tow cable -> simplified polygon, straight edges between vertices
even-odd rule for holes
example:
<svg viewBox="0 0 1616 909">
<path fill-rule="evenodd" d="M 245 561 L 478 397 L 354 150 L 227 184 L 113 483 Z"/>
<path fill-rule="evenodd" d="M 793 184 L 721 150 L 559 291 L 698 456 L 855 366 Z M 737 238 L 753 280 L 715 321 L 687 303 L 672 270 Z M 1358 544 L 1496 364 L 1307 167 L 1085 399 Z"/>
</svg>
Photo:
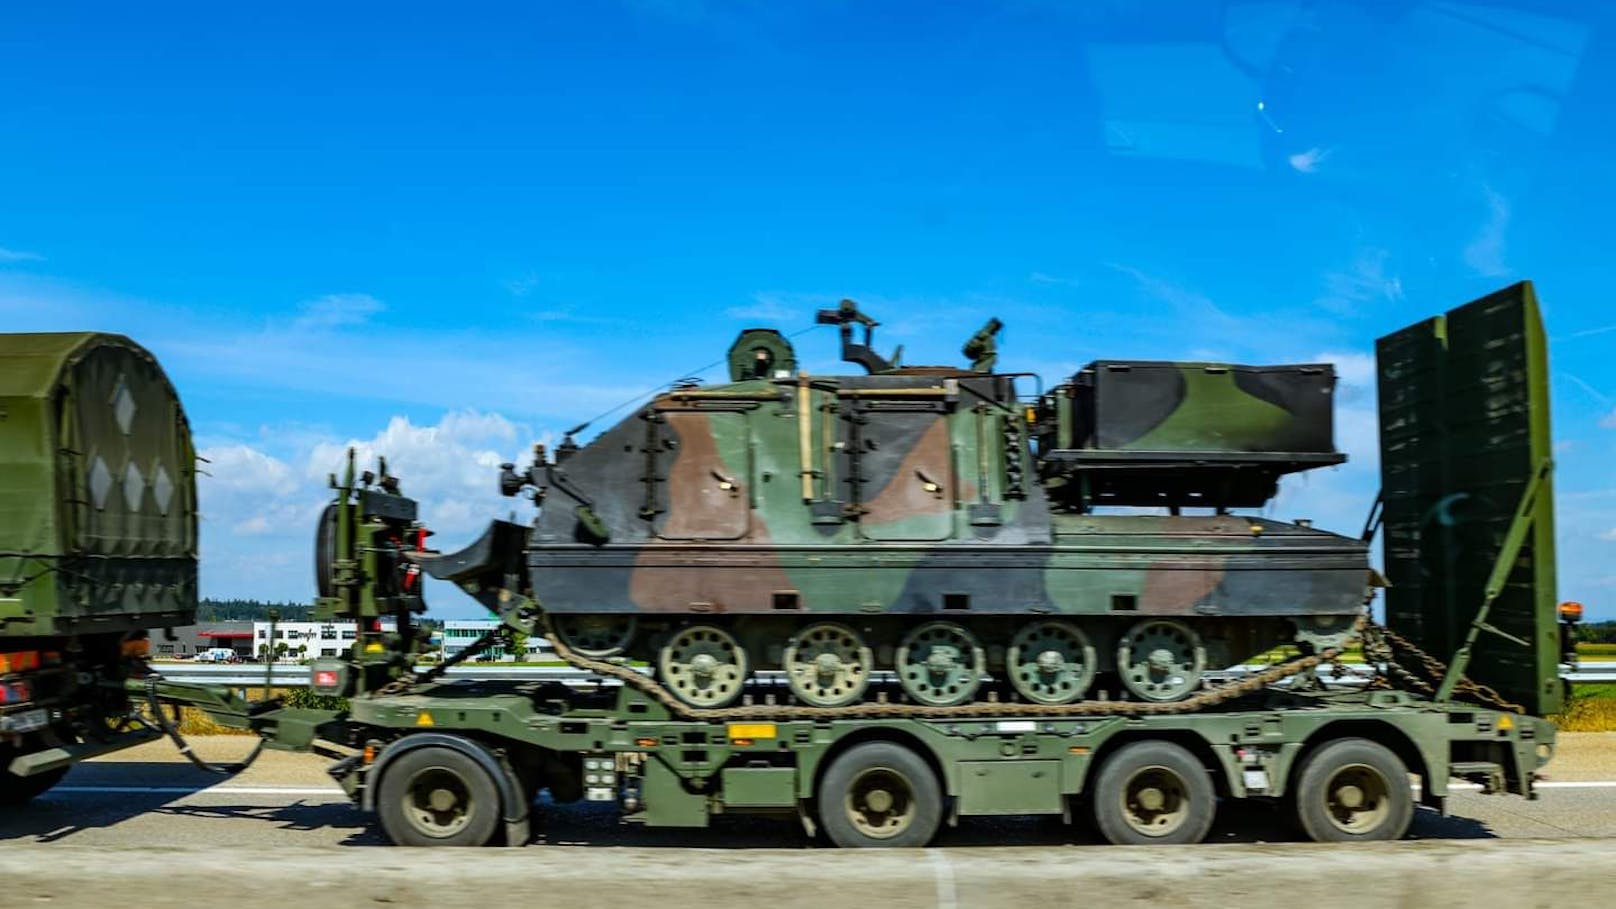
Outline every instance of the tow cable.
<svg viewBox="0 0 1616 909">
<path fill-rule="evenodd" d="M 197 767 L 207 772 L 222 775 L 233 775 L 245 770 L 253 764 L 261 753 L 267 740 L 260 737 L 246 757 L 238 761 L 223 763 L 213 763 L 197 755 L 179 730 L 177 720 L 182 707 L 175 704 L 175 716 L 172 720 L 165 712 L 157 694 L 157 687 L 162 678 L 158 673 L 151 673 L 146 678 L 146 699 L 149 710 L 159 729 L 167 735 L 181 754 Z"/>
</svg>

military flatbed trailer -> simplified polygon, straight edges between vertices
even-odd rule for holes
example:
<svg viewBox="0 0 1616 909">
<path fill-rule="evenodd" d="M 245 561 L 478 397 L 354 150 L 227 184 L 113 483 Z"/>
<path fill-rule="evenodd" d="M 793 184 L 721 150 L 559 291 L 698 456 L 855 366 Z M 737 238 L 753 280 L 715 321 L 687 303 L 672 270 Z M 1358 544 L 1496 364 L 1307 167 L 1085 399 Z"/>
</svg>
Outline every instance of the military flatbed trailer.
<svg viewBox="0 0 1616 909">
<path fill-rule="evenodd" d="M 670 587 L 701 610 L 691 618 L 674 601 L 658 606 L 664 640 L 702 643 L 690 660 L 657 660 L 654 676 L 629 668 L 618 625 L 572 627 L 550 611 L 554 565 L 524 543 L 532 529 L 496 521 L 480 541 L 450 556 L 426 551 L 415 505 L 385 468 L 357 475 L 352 456 L 320 526 L 317 612 L 357 625 L 351 660 L 316 660 L 310 667 L 314 691 L 350 698 L 345 712 L 296 711 L 269 704 L 248 708 L 241 719 L 277 745 L 340 754 L 332 774 L 397 844 L 472 845 L 530 840 L 530 807 L 545 790 L 554 800 L 616 803 L 629 823 L 700 829 L 721 813 L 792 815 L 839 846 L 921 846 L 961 816 L 1087 813 L 1112 843 L 1190 843 L 1205 837 L 1221 800 L 1283 800 L 1306 836 L 1321 841 L 1396 839 L 1407 830 L 1416 800 L 1440 809 L 1454 777 L 1531 798 L 1534 774 L 1550 759 L 1565 686 L 1557 671 L 1570 637 L 1557 622 L 1546 352 L 1534 291 L 1524 282 L 1381 339 L 1377 346 L 1383 492 L 1359 540 L 1368 544 L 1384 522 L 1385 576 L 1365 571 L 1356 620 L 1302 641 L 1297 658 L 1213 689 L 1181 667 L 1168 640 L 1156 640 L 1146 662 L 1164 689 L 1130 685 L 1123 663 L 1057 693 L 1014 683 L 1030 670 L 1014 661 L 961 660 L 971 649 L 957 641 L 878 688 L 867 655 L 786 667 L 790 690 L 769 692 L 739 666 L 741 649 L 724 632 L 689 624 L 727 618 L 738 599 L 694 556 L 682 564 L 695 587 Z M 552 684 L 442 682 L 442 672 L 509 632 L 546 636 L 559 658 L 608 682 L 589 692 Z M 417 674 L 420 569 L 456 584 L 499 616 L 503 625 L 433 670 Z M 1370 659 L 1386 668 L 1371 689 L 1331 690 L 1326 666 L 1359 631 Z M 505 465 L 502 491 L 584 483 L 588 457 L 559 459 L 521 477 Z M 607 496 L 577 507 L 552 501 L 540 511 L 580 523 L 579 546 L 605 547 Z M 970 583 L 1006 587 L 983 610 L 1042 600 L 986 564 L 973 570 Z M 970 618 L 971 599 L 905 599 L 907 619 Z M 1219 615 L 1226 604 L 1184 577 L 1165 586 L 1194 600 L 1174 615 Z M 794 613 L 802 604 L 784 577 L 762 570 L 745 577 L 746 591 L 783 590 L 776 608 Z M 751 514 L 731 474 L 702 470 L 727 486 L 706 508 Z M 1098 615 L 1134 618 L 1141 602 L 1130 595 L 1085 601 Z M 842 679 L 850 659 L 862 668 L 853 688 L 804 688 L 799 673 Z M 1387 629 L 1367 623 L 1367 599 L 1384 586 Z M 951 679 L 946 690 L 916 688 L 914 672 Z M 644 520 L 657 515 L 656 483 L 646 481 Z M 391 615 L 399 633 L 381 634 L 375 619 Z M 888 617 L 878 601 L 870 621 Z"/>
<path fill-rule="evenodd" d="M 348 699 L 343 710 L 292 708 L 273 698 L 254 705 L 224 689 L 165 682 L 120 647 L 119 671 L 89 672 L 95 690 L 117 694 L 97 717 L 122 730 L 156 723 L 179 741 L 164 705 L 190 704 L 276 748 L 334 756 L 332 775 L 395 843 L 418 845 L 526 844 L 538 797 L 615 803 L 628 823 L 700 829 L 718 814 L 759 813 L 793 817 L 839 846 L 922 846 L 961 816 L 1088 814 L 1112 843 L 1190 843 L 1204 838 L 1222 801 L 1281 800 L 1306 836 L 1319 841 L 1392 840 L 1407 831 L 1416 801 L 1440 810 L 1454 777 L 1531 798 L 1535 773 L 1550 759 L 1565 687 L 1557 672 L 1580 608 L 1556 610 L 1546 346 L 1533 289 L 1525 282 L 1384 337 L 1377 343 L 1382 488 L 1356 549 L 1384 532 L 1384 576 L 1362 564 L 1362 603 L 1331 621 L 1307 622 L 1294 659 L 1214 688 L 1202 685 L 1207 653 L 1186 630 L 1131 639 L 1111 668 L 1061 657 L 1080 636 L 1013 637 L 1040 642 L 1034 661 L 990 657 L 964 634 L 932 639 L 924 663 L 897 659 L 896 681 L 874 686 L 871 655 L 852 645 L 786 664 L 789 692 L 769 691 L 748 673 L 729 633 L 700 623 L 730 617 L 731 592 L 772 591 L 768 612 L 795 613 L 803 603 L 789 577 L 761 570 L 706 590 L 711 563 L 685 552 L 686 605 L 631 623 L 571 623 L 566 610 L 547 610 L 550 564 L 523 543 L 533 529 L 497 520 L 479 542 L 449 556 L 427 550 L 416 506 L 385 467 L 358 473 L 353 455 L 318 526 L 315 617 L 354 626 L 348 656 L 310 664 L 313 691 Z M 1199 560 L 1169 560 L 1160 584 L 1082 600 L 1080 614 L 1127 622 L 1158 606 L 1179 617 L 1216 617 L 1251 606 L 1237 589 L 1223 597 Z M 972 587 L 938 598 L 910 597 L 898 614 L 847 589 L 835 610 L 871 605 L 870 622 L 895 618 L 945 625 L 1050 605 L 988 563 L 967 571 Z M 510 634 L 545 635 L 561 659 L 610 683 L 586 691 L 546 683 L 442 681 L 444 671 L 490 647 L 511 647 Z M 502 626 L 430 670 L 416 669 L 429 635 L 419 624 L 423 571 L 454 583 L 498 615 Z M 29 741 L 6 766 L 24 796 L 41 791 L 103 731 L 82 721 L 52 750 Z M 540 471 L 502 468 L 500 489 L 544 498 L 542 480 L 572 497 L 587 457 L 552 463 L 536 451 Z M 1366 655 L 1386 673 L 1367 689 L 1332 689 L 1321 673 L 1361 632 Z M 657 660 L 655 676 L 630 668 L 623 635 L 648 634 L 691 644 L 684 658 Z M 560 503 L 581 547 L 605 547 L 611 535 L 593 505 Z M 753 508 L 730 473 L 695 471 L 720 483 L 709 511 L 750 515 Z M 952 501 L 927 467 L 914 471 L 923 504 Z M 1213 520 L 1257 539 L 1272 523 L 1234 521 L 1218 499 Z M 641 519 L 660 514 L 655 471 L 647 474 Z M 959 513 L 998 527 L 995 509 L 959 500 Z M 1368 623 L 1368 602 L 1384 587 L 1386 628 Z M 130 512 L 153 501 L 142 483 L 124 483 Z M 1163 555 L 1147 538 L 1116 566 Z M 846 576 L 861 584 L 884 562 L 874 556 Z M 818 518 L 862 519 L 862 512 L 834 509 Z M 134 714 L 129 695 L 144 696 L 149 716 Z M 685 399 L 706 400 L 703 389 L 677 389 Z M 1266 557 L 1252 574 L 1289 563 Z M 1005 435 L 1025 455 L 1020 431 Z M 640 454 L 681 449 L 659 443 Z"/>
<path fill-rule="evenodd" d="M 553 683 L 455 681 L 422 687 L 405 694 L 356 697 L 346 715 L 280 709 L 253 722 L 276 737 L 272 746 L 337 753 L 325 739 L 346 742 L 345 755 L 329 772 L 395 843 L 409 845 L 527 844 L 541 788 L 557 801 L 614 802 L 625 823 L 701 829 L 722 813 L 797 817 L 810 837 L 821 832 L 838 847 L 921 846 L 962 817 L 996 815 L 1088 816 L 1106 839 L 1119 844 L 1194 843 L 1206 836 L 1220 805 L 1247 800 L 1282 801 L 1304 835 L 1316 841 L 1389 840 L 1406 833 L 1416 802 L 1441 810 L 1454 777 L 1531 799 L 1534 775 L 1552 757 L 1556 730 L 1547 720 L 1459 703 L 1438 704 L 1397 690 L 1262 691 L 1213 710 L 1180 715 L 1104 716 L 1043 720 L 985 717 L 961 720 L 886 719 L 713 722 L 680 720 L 642 693 L 624 686 L 581 690 Z"/>
</svg>

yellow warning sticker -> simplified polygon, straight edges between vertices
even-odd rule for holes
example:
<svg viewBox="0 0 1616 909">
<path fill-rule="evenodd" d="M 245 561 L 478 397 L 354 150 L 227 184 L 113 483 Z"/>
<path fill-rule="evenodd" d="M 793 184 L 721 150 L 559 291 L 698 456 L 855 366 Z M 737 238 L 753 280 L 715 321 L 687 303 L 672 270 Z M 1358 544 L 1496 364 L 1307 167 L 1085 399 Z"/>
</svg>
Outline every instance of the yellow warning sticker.
<svg viewBox="0 0 1616 909">
<path fill-rule="evenodd" d="M 415 725 L 420 726 L 434 726 L 435 722 L 429 712 L 422 711 L 418 716 Z"/>
</svg>

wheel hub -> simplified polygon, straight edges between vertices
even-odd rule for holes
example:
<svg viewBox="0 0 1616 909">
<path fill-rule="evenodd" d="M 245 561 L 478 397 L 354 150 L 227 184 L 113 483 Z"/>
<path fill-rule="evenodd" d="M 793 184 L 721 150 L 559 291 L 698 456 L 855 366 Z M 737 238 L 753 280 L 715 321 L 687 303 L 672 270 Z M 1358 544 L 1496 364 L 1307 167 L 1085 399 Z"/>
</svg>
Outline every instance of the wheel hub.
<svg viewBox="0 0 1616 909">
<path fill-rule="evenodd" d="M 454 836 L 470 824 L 474 813 L 472 796 L 464 780 L 452 772 L 442 768 L 428 768 L 411 777 L 406 786 L 402 798 L 405 817 L 414 828 L 434 840 Z"/>
<path fill-rule="evenodd" d="M 716 707 L 729 704 L 740 696 L 746 678 L 748 661 L 746 653 L 728 632 L 715 626 L 696 625 L 681 630 L 674 634 L 660 650 L 657 664 L 658 674 L 673 694 L 686 703 L 698 707 Z"/>
<path fill-rule="evenodd" d="M 975 638 L 966 628 L 952 622 L 934 621 L 919 626 L 905 636 L 898 649 L 896 667 L 904 692 L 916 702 L 928 706 L 950 706 L 968 702 L 975 694 L 986 672 L 986 654 Z"/>
<path fill-rule="evenodd" d="M 1088 689 L 1097 665 L 1093 648 L 1080 628 L 1071 622 L 1055 620 L 1042 620 L 1022 627 L 1013 637 L 1006 655 L 1006 670 L 1012 684 L 1018 694 L 1030 701 L 1042 704 L 1065 704 L 1079 700 Z"/>
<path fill-rule="evenodd" d="M 1128 825 L 1140 832 L 1152 837 L 1166 836 L 1177 830 L 1188 818 L 1188 790 L 1183 780 L 1164 766 L 1142 768 L 1128 782 L 1123 791 L 1122 802 L 1123 818 Z"/>
<path fill-rule="evenodd" d="M 782 661 L 792 693 L 804 703 L 818 707 L 841 706 L 859 701 L 868 683 L 874 660 L 870 650 L 851 627 L 837 623 L 818 623 L 800 630 L 787 642 Z"/>
<path fill-rule="evenodd" d="M 913 824 L 916 815 L 914 790 L 910 782 L 903 774 L 885 767 L 873 767 L 855 777 L 844 797 L 843 808 L 849 821 L 861 834 L 876 839 L 888 839 L 901 834 Z"/>
<path fill-rule="evenodd" d="M 690 664 L 692 673 L 699 678 L 708 679 L 713 676 L 719 664 L 716 658 L 708 653 L 701 653 L 696 655 L 691 659 Z"/>
<path fill-rule="evenodd" d="M 1117 650 L 1118 671 L 1125 686 L 1131 694 L 1145 701 L 1162 702 L 1181 700 L 1191 694 L 1199 684 L 1205 667 L 1206 652 L 1199 635 L 1186 623 L 1170 619 L 1147 619 L 1133 626 L 1120 640 Z"/>
<path fill-rule="evenodd" d="M 947 673 L 959 664 L 957 648 L 945 645 L 940 645 L 932 649 L 925 662 L 928 669 L 937 674 Z"/>
<path fill-rule="evenodd" d="M 455 794 L 444 788 L 436 788 L 430 794 L 428 800 L 430 808 L 436 812 L 446 812 L 453 808 L 456 802 Z"/>
<path fill-rule="evenodd" d="M 1342 768 L 1333 775 L 1325 789 L 1326 809 L 1330 822 L 1345 833 L 1358 834 L 1373 830 L 1385 821 L 1392 811 L 1389 793 L 1390 782 L 1375 769 L 1366 765 L 1354 764 Z"/>
</svg>

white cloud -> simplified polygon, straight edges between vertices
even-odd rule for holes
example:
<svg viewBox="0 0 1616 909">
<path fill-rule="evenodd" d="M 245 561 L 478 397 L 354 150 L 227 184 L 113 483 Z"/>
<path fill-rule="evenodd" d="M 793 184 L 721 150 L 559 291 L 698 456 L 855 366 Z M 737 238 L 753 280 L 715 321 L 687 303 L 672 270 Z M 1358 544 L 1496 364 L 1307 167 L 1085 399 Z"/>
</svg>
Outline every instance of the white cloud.
<svg viewBox="0 0 1616 909">
<path fill-rule="evenodd" d="M 1239 321 L 1220 308 L 1205 294 L 1170 280 L 1124 264 L 1108 263 L 1110 267 L 1133 278 L 1144 293 L 1172 307 L 1176 316 L 1182 319 L 1193 320 L 1200 326 L 1204 335 L 1230 334 Z"/>
<path fill-rule="evenodd" d="M 25 251 L 13 250 L 0 247 L 0 263 L 35 261 L 43 261 L 44 257 L 36 253 Z"/>
<path fill-rule="evenodd" d="M 746 321 L 783 323 L 808 322 L 817 307 L 829 305 L 828 301 L 815 298 L 802 300 L 801 295 L 785 295 L 770 293 L 754 294 L 752 303 L 728 308 L 723 312 L 727 318 Z"/>
<path fill-rule="evenodd" d="M 286 462 L 244 444 L 226 444 L 204 448 L 198 452 L 203 461 L 198 479 L 198 492 L 203 523 L 204 545 L 221 528 L 231 536 L 252 537 L 273 534 L 277 528 L 292 525 L 306 528 L 317 512 L 318 503 L 304 494 L 295 472 Z"/>
<path fill-rule="evenodd" d="M 406 417 L 394 416 L 382 431 L 368 439 L 332 440 L 315 444 L 306 456 L 305 478 L 311 482 L 321 481 L 343 464 L 348 448 L 354 448 L 360 465 L 374 465 L 378 456 L 387 458 L 389 471 L 401 479 L 404 492 L 422 503 L 422 521 L 446 536 L 460 536 L 481 530 L 489 519 L 508 510 L 514 500 L 502 498 L 497 491 L 498 465 L 505 461 L 524 462 L 534 440 L 531 432 L 497 413 L 460 411 L 448 413 L 435 425 L 418 426 Z"/>
<path fill-rule="evenodd" d="M 1506 242 L 1506 233 L 1511 216 L 1511 208 L 1508 200 L 1490 187 L 1483 187 L 1489 214 L 1475 237 L 1464 249 L 1464 261 L 1482 276 L 1501 277 L 1508 275 L 1512 272 L 1504 261 Z"/>
<path fill-rule="evenodd" d="M 1331 150 L 1319 147 L 1313 147 L 1305 151 L 1289 155 L 1287 160 L 1291 167 L 1299 172 L 1311 174 L 1317 172 L 1318 167 L 1330 156 Z"/>
<path fill-rule="evenodd" d="M 1075 287 L 1081 285 L 1077 279 L 1035 271 L 1030 274 L 1028 279 L 1031 283 L 1048 286 L 1062 286 Z"/>
<path fill-rule="evenodd" d="M 325 295 L 301 304 L 299 314 L 292 324 L 295 329 L 308 330 L 320 330 L 362 324 L 371 316 L 385 309 L 384 303 L 367 294 L 355 293 Z"/>
<path fill-rule="evenodd" d="M 1354 313 L 1368 305 L 1380 302 L 1398 302 L 1404 297 L 1400 277 L 1391 271 L 1391 255 L 1388 249 L 1377 247 L 1366 247 L 1358 251 L 1352 263 L 1346 268 L 1327 272 L 1324 276 L 1325 291 L 1314 303 L 1334 312 Z"/>
<path fill-rule="evenodd" d="M 1376 361 L 1373 355 L 1358 352 L 1325 351 L 1311 357 L 1312 362 L 1334 364 L 1338 378 L 1341 384 L 1363 389 L 1373 388 L 1376 383 Z"/>
<path fill-rule="evenodd" d="M 348 448 L 354 448 L 361 469 L 376 469 L 378 455 L 386 457 L 390 473 L 400 478 L 403 492 L 420 502 L 422 522 L 438 534 L 431 544 L 448 552 L 470 544 L 490 520 L 518 510 L 530 519 L 533 507 L 524 500 L 505 498 L 497 490 L 498 465 L 505 460 L 526 463 L 534 441 L 548 441 L 502 415 L 468 410 L 447 413 L 435 424 L 419 425 L 399 415 L 369 438 L 348 438 L 301 429 L 287 437 L 269 430 L 261 447 L 237 442 L 210 445 L 199 452 L 208 462 L 198 483 L 202 512 L 202 552 L 203 592 L 205 596 L 303 600 L 313 595 L 310 551 L 318 517 L 330 497 L 328 475 L 342 472 Z M 445 586 L 433 595 L 451 610 L 468 602 Z M 291 440 L 279 454 L 264 449 Z"/>
<path fill-rule="evenodd" d="M 1616 528 L 1611 528 L 1599 534 L 1599 539 L 1606 541 L 1616 542 Z"/>
<path fill-rule="evenodd" d="M 1605 415 L 1600 419 L 1599 424 L 1602 428 L 1609 429 L 1616 429 L 1616 409 L 1612 409 L 1609 413 Z"/>
<path fill-rule="evenodd" d="M 521 298 L 529 296 L 540 283 L 540 278 L 535 274 L 530 273 L 504 282 L 505 289 L 514 297 Z"/>
</svg>

